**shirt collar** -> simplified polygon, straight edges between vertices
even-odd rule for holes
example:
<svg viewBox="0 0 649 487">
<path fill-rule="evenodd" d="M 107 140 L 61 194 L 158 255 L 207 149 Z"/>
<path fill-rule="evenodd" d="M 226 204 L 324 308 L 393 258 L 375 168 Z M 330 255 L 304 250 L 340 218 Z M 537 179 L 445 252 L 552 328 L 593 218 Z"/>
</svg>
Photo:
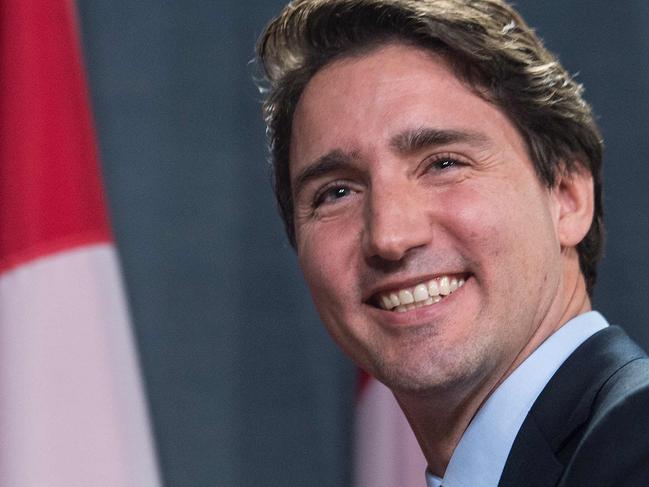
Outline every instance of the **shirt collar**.
<svg viewBox="0 0 649 487">
<path fill-rule="evenodd" d="M 427 487 L 439 487 L 442 483 L 444 487 L 470 487 L 478 485 L 496 486 L 499 480 L 514 440 L 524 420 L 537 397 L 561 365 L 581 343 L 598 331 L 609 325 L 599 312 L 591 311 L 569 321 L 547 339 L 499 386 L 478 411 L 461 438 L 450 460 L 443 480 L 426 471 Z"/>
</svg>

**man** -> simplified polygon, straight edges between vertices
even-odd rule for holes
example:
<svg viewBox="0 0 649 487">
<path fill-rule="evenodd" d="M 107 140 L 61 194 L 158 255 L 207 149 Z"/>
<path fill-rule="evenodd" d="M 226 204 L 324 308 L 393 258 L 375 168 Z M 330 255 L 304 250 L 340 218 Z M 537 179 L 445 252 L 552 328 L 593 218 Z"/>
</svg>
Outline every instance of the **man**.
<svg viewBox="0 0 649 487">
<path fill-rule="evenodd" d="M 270 85 L 264 110 L 269 130 L 280 210 L 317 308 L 331 335 L 347 354 L 391 389 L 417 437 L 428 463 L 427 482 L 431 486 L 597 485 L 649 485 L 649 359 L 625 334 L 591 309 L 590 301 L 603 239 L 600 135 L 579 86 L 544 48 L 518 14 L 500 0 L 300 0 L 290 3 L 262 36 L 258 52 Z"/>
</svg>

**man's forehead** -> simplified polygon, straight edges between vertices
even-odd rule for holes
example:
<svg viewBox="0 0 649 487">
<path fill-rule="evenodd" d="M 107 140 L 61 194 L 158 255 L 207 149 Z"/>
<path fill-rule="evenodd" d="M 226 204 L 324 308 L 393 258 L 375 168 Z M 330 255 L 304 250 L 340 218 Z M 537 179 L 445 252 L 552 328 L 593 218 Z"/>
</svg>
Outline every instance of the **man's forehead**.
<svg viewBox="0 0 649 487">
<path fill-rule="evenodd" d="M 342 53 L 317 69 L 305 86 L 304 92 L 308 92 L 314 84 L 320 86 L 330 84 L 338 86 L 344 83 L 349 83 L 364 79 L 364 72 L 347 69 L 359 64 L 363 66 L 365 70 L 387 70 L 386 59 L 394 59 L 396 67 L 400 65 L 405 56 L 409 58 L 417 58 L 422 65 L 431 63 L 443 67 L 447 73 L 456 79 L 452 64 L 448 58 L 448 54 L 444 54 L 431 48 L 426 48 L 404 39 L 395 38 L 384 40 L 375 44 L 360 49 Z M 327 74 L 334 70 L 337 74 L 336 79 L 331 79 Z M 407 76 L 414 76 L 411 71 Z"/>
<path fill-rule="evenodd" d="M 295 112 L 292 130 L 289 162 L 291 169 L 314 161 L 335 150 L 348 154 L 380 145 L 396 152 L 412 152 L 426 146 L 435 146 L 459 142 L 486 145 L 488 125 L 507 125 L 510 121 L 492 104 L 487 102 L 457 77 L 439 56 L 432 57 L 421 48 L 400 44 L 389 44 L 362 56 L 348 59 L 324 68 L 314 77 L 306 88 Z"/>
<path fill-rule="evenodd" d="M 469 91 L 440 56 L 435 56 L 419 47 L 400 43 L 383 45 L 360 56 L 346 57 L 321 68 L 306 85 L 294 111 L 291 142 L 300 141 L 316 142 L 309 139 L 320 137 L 317 128 L 329 135 L 339 129 L 342 121 L 346 121 L 351 117 L 365 118 L 365 122 L 373 121 L 380 125 L 385 121 L 408 117 L 424 104 L 433 103 L 444 107 L 450 112 L 460 110 L 460 106 L 447 104 L 448 92 Z M 427 121 L 408 123 L 383 135 L 393 137 L 397 130 L 415 129 Z M 410 136 L 401 138 L 404 142 Z M 306 126 L 310 132 L 306 133 Z"/>
</svg>

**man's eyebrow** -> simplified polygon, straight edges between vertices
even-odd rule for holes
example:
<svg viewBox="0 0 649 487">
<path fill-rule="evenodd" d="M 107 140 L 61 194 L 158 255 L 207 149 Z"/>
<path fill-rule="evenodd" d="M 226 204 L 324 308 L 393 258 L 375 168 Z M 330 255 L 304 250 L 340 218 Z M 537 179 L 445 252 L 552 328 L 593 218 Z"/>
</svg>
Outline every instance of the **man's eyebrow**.
<svg viewBox="0 0 649 487">
<path fill-rule="evenodd" d="M 472 145 L 481 146 L 488 143 L 488 137 L 483 134 L 476 132 L 457 130 L 444 130 L 426 127 L 403 131 L 390 140 L 390 146 L 399 153 L 412 153 L 425 148 L 454 143 L 464 142 Z M 294 195 L 298 195 L 308 182 L 343 168 L 348 167 L 355 156 L 340 149 L 335 149 L 325 154 L 303 168 L 296 176 L 292 184 Z"/>
<path fill-rule="evenodd" d="M 468 131 L 456 130 L 444 130 L 426 127 L 422 127 L 417 129 L 407 130 L 398 134 L 392 138 L 390 144 L 393 149 L 400 153 L 408 154 L 413 153 L 425 148 L 461 142 L 477 146 L 483 146 L 487 144 L 489 140 L 487 136 L 481 133 Z"/>
<path fill-rule="evenodd" d="M 295 178 L 293 184 L 293 194 L 298 195 L 305 185 L 310 181 L 336 171 L 342 168 L 348 167 L 354 156 L 339 149 L 336 149 L 318 158 L 313 162 L 309 164 L 300 171 Z"/>
</svg>

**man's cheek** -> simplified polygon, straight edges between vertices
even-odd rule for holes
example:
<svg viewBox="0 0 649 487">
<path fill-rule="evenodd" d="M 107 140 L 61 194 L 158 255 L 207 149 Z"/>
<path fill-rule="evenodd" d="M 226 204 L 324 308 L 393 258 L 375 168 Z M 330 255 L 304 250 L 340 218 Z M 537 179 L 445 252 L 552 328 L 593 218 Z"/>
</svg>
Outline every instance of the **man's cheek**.
<svg viewBox="0 0 649 487">
<path fill-rule="evenodd" d="M 310 289 L 314 299 L 317 303 L 333 293 L 332 280 L 336 273 L 333 267 L 336 261 L 326 249 L 322 248 L 322 240 L 314 239 L 303 243 L 298 256 L 300 266 L 306 281 Z"/>
</svg>

